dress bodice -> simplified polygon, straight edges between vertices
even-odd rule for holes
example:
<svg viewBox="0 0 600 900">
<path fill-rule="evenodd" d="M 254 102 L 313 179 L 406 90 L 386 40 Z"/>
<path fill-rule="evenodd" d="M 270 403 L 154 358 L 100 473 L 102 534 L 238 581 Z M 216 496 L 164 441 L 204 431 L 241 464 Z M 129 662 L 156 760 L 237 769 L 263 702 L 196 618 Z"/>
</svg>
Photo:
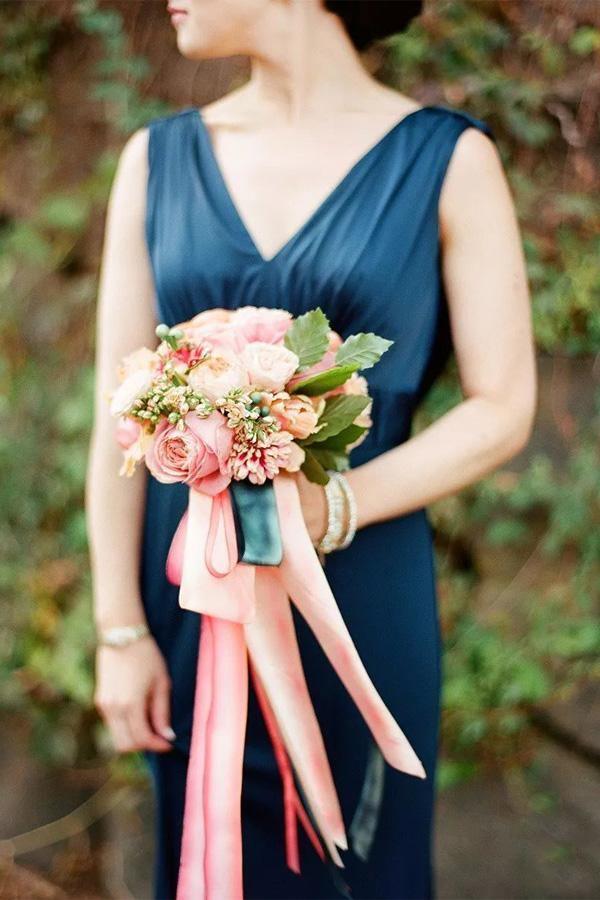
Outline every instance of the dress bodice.
<svg viewBox="0 0 600 900">
<path fill-rule="evenodd" d="M 286 308 L 295 316 L 319 305 L 341 336 L 371 330 L 395 342 L 377 365 L 366 373 L 373 402 L 373 429 L 352 455 L 353 466 L 407 439 L 414 410 L 447 361 L 451 348 L 448 311 L 441 274 L 438 209 L 441 187 L 457 139 L 466 128 L 475 127 L 492 136 L 488 125 L 465 113 L 436 105 L 415 110 L 399 121 L 358 160 L 297 231 L 272 258 L 264 259 L 241 219 L 218 166 L 201 112 L 194 107 L 150 121 L 149 130 L 146 236 L 156 291 L 158 320 L 173 325 L 205 309 L 250 305 Z"/>
</svg>

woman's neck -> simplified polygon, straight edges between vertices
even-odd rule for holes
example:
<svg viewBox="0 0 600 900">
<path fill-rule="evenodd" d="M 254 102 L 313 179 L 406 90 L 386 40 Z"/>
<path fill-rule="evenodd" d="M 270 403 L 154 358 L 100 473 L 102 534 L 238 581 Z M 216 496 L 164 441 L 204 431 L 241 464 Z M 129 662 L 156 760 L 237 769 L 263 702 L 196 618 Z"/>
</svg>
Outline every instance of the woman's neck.
<svg viewBox="0 0 600 900">
<path fill-rule="evenodd" d="M 256 44 L 251 55 L 251 77 L 244 89 L 245 100 L 273 119 L 278 119 L 290 123 L 304 117 L 339 110 L 363 109 L 378 95 L 384 90 L 367 72 L 339 20 L 319 5 L 300 1 L 279 7 L 280 14 L 271 21 L 268 28 L 257 29 Z"/>
</svg>

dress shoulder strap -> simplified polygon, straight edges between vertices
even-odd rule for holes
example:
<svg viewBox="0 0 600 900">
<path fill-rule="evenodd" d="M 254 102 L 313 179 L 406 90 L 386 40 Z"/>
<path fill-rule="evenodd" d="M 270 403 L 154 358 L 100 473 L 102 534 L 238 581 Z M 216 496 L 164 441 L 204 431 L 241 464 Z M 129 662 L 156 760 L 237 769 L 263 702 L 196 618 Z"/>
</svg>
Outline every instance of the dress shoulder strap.
<svg viewBox="0 0 600 900">
<path fill-rule="evenodd" d="M 423 210 L 437 211 L 439 196 L 447 170 L 459 137 L 469 128 L 476 128 L 495 142 L 493 131 L 487 123 L 464 111 L 436 105 L 426 108 L 411 136 L 411 155 L 415 164 L 411 171 L 411 175 L 418 188 L 418 195 L 415 199 Z"/>
<path fill-rule="evenodd" d="M 154 118 L 147 123 L 148 133 L 148 172 L 146 204 L 146 236 L 151 251 L 157 231 L 158 220 L 168 221 L 173 213 L 177 211 L 175 207 L 189 194 L 190 155 L 193 151 L 193 133 L 191 117 L 196 111 L 190 108 Z"/>
</svg>

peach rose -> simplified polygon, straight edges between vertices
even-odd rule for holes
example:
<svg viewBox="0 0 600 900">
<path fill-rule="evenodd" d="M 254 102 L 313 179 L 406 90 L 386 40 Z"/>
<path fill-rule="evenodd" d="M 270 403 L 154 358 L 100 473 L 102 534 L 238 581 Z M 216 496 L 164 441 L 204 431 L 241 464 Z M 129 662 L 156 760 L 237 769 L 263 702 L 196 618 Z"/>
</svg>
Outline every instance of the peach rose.
<svg viewBox="0 0 600 900">
<path fill-rule="evenodd" d="M 287 462 L 283 467 L 285 471 L 292 472 L 296 472 L 300 470 L 304 462 L 306 455 L 305 450 L 296 443 L 294 442 L 289 445 L 289 457 Z"/>
<path fill-rule="evenodd" d="M 123 381 L 131 375 L 139 371 L 149 371 L 154 373 L 158 371 L 160 367 L 160 360 L 156 353 L 146 347 L 142 347 L 124 357 L 118 369 L 119 381 Z"/>
<path fill-rule="evenodd" d="M 225 489 L 231 480 L 227 472 L 227 465 L 233 443 L 233 432 L 227 425 L 227 420 L 220 412 L 214 412 L 204 419 L 191 411 L 184 417 L 185 426 L 183 430 L 165 420 L 158 425 L 151 445 L 146 451 L 146 463 L 151 472 L 158 481 L 165 483 L 184 482 L 207 494 L 214 495 Z"/>
<path fill-rule="evenodd" d="M 301 439 L 306 438 L 315 431 L 318 415 L 310 399 L 300 394 L 291 396 L 283 391 L 283 395 L 275 395 L 269 411 L 278 421 L 282 429 L 286 430 L 292 434 L 294 438 Z"/>
<path fill-rule="evenodd" d="M 329 350 L 335 352 L 340 347 L 343 342 L 343 340 L 339 334 L 333 330 L 330 330 L 328 337 L 329 339 Z"/>
<path fill-rule="evenodd" d="M 231 322 L 237 330 L 242 334 L 247 342 L 261 342 L 271 344 L 277 344 L 281 342 L 286 332 L 292 323 L 292 318 L 290 313 L 284 310 L 263 307 L 248 306 L 237 309 Z"/>
<path fill-rule="evenodd" d="M 361 395 L 366 396 L 368 393 L 368 384 L 365 378 L 357 373 L 353 373 L 350 377 L 341 387 L 339 392 L 348 395 Z M 355 420 L 355 424 L 369 429 L 372 425 L 371 413 L 372 407 L 372 400 L 359 415 Z"/>
<path fill-rule="evenodd" d="M 212 402 L 224 397 L 231 390 L 247 386 L 249 382 L 247 370 L 236 355 L 226 353 L 215 353 L 206 358 L 199 361 L 190 371 L 188 375 L 188 383 L 196 391 Z"/>
<path fill-rule="evenodd" d="M 250 383 L 264 390 L 278 392 L 282 390 L 299 365 L 299 359 L 297 355 L 283 346 L 257 341 L 247 345 L 240 357 L 248 372 Z"/>
<path fill-rule="evenodd" d="M 114 392 L 111 399 L 110 408 L 110 413 L 115 416 L 123 416 L 131 410 L 137 400 L 149 391 L 152 385 L 154 379 L 154 375 L 152 371 L 146 368 L 142 368 L 127 376 L 124 380 Z"/>
</svg>

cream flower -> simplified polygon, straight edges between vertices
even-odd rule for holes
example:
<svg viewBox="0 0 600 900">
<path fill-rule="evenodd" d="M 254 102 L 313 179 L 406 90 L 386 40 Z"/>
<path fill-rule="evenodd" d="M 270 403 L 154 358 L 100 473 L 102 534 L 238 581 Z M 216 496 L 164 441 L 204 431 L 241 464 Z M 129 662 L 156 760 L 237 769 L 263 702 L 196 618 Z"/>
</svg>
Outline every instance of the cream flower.
<svg viewBox="0 0 600 900">
<path fill-rule="evenodd" d="M 299 359 L 297 355 L 283 346 L 258 341 L 247 345 L 241 355 L 242 360 L 248 371 L 250 383 L 261 389 L 276 392 L 281 391 L 299 366 Z"/>
<path fill-rule="evenodd" d="M 248 374 L 244 365 L 234 354 L 214 353 L 197 363 L 190 371 L 188 375 L 188 384 L 197 392 L 212 402 L 219 400 L 232 390 L 247 386 L 249 382 Z"/>
<path fill-rule="evenodd" d="M 136 401 L 148 392 L 152 386 L 154 379 L 154 375 L 151 370 L 142 368 L 132 373 L 121 383 L 112 396 L 110 406 L 110 413 L 115 416 L 122 416 L 129 412 L 133 407 Z"/>
</svg>

